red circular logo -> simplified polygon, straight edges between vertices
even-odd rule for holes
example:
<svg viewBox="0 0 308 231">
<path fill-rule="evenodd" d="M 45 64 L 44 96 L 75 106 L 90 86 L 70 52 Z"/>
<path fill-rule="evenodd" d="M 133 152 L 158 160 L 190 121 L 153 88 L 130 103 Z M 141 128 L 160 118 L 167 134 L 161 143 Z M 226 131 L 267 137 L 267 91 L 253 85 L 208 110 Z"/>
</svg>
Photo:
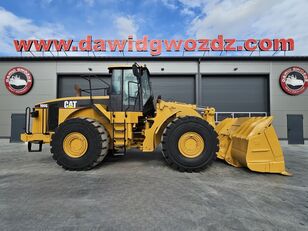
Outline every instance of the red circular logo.
<svg viewBox="0 0 308 231">
<path fill-rule="evenodd" d="M 33 77 L 30 71 L 27 69 L 23 67 L 14 67 L 9 70 L 5 76 L 4 80 L 6 88 L 12 93 L 16 95 L 23 95 L 27 93 L 31 90 L 33 83 Z"/>
<path fill-rule="evenodd" d="M 287 94 L 292 95 L 297 95 L 301 94 L 305 91 L 308 86 L 308 75 L 306 71 L 302 68 L 294 66 L 287 69 L 282 72 L 280 76 L 280 85 L 281 87 Z"/>
</svg>

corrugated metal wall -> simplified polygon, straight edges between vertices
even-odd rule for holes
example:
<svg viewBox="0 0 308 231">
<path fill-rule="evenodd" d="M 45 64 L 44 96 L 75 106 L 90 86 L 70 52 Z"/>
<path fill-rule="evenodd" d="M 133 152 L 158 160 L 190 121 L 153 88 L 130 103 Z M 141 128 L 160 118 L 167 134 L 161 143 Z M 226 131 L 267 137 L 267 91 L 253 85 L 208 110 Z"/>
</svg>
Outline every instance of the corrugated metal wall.
<svg viewBox="0 0 308 231">
<path fill-rule="evenodd" d="M 269 113 L 268 76 L 264 75 L 204 75 L 202 79 L 202 105 L 206 105 L 215 106 L 216 110 L 220 112 L 264 112 Z"/>
<path fill-rule="evenodd" d="M 93 73 L 103 75 L 108 75 L 107 67 L 112 64 L 122 63 L 131 64 L 135 61 L 127 60 L 112 60 L 98 61 L 94 59 L 92 61 L 86 60 L 82 61 L 78 60 L 74 61 L 69 59 L 60 61 L 52 60 L 31 61 L 22 59 L 13 61 L 0 61 L 0 74 L 3 78 L 8 70 L 13 67 L 20 66 L 26 67 L 32 72 L 34 79 L 34 84 L 32 90 L 27 94 L 23 96 L 16 96 L 8 92 L 3 81 L 0 85 L 0 137 L 10 136 L 10 119 L 11 113 L 22 113 L 27 106 L 31 107 L 35 104 L 41 101 L 52 99 L 57 97 L 58 76 L 63 75 L 77 75 L 89 73 L 88 67 L 92 67 Z M 304 118 L 304 137 L 308 139 L 308 89 L 304 94 L 297 96 L 289 96 L 282 91 L 279 85 L 279 77 L 281 72 L 285 69 L 291 66 L 299 66 L 308 71 L 308 61 L 295 62 L 287 61 L 281 61 L 227 60 L 219 60 L 201 61 L 200 70 L 202 76 L 225 75 L 240 75 L 253 76 L 269 75 L 269 95 L 270 113 L 275 116 L 274 124 L 280 138 L 287 138 L 287 125 L 286 114 L 303 114 Z M 190 103 L 196 102 L 200 105 L 206 103 L 207 94 L 206 88 L 215 89 L 214 87 L 206 86 L 206 77 L 203 82 L 201 77 L 197 75 L 198 71 L 198 60 L 159 60 L 159 58 L 154 61 L 140 59 L 140 64 L 146 64 L 153 76 L 152 84 L 156 95 L 160 94 L 167 98 Z M 210 95 L 222 98 L 228 98 L 229 93 L 224 95 L 219 89 L 213 91 Z M 264 88 L 259 86 L 257 93 L 260 98 L 264 93 Z M 243 97 L 247 97 L 249 93 L 245 92 Z M 247 111 L 247 108 L 236 108 L 243 110 Z M 71 85 L 63 88 L 71 89 Z M 163 76 L 167 76 L 166 80 Z M 59 83 L 61 86 L 61 79 Z"/>
</svg>

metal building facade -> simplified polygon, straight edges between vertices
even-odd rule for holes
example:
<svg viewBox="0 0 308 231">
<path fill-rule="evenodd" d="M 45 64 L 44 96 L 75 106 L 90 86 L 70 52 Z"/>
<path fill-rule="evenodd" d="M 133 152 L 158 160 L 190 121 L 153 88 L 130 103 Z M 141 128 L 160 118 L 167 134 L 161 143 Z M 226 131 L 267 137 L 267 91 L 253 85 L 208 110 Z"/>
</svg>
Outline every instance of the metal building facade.
<svg viewBox="0 0 308 231">
<path fill-rule="evenodd" d="M 299 96 L 290 96 L 281 89 L 279 82 L 280 74 L 286 69 L 292 66 L 298 66 L 308 71 L 308 57 L 178 57 L 48 57 L 1 57 L 0 62 L 0 73 L 3 78 L 10 68 L 18 66 L 24 67 L 31 71 L 34 79 L 33 87 L 29 93 L 19 96 L 11 94 L 6 88 L 3 81 L 0 86 L 0 137 L 10 137 L 10 122 L 12 113 L 23 113 L 26 106 L 32 107 L 36 103 L 54 98 L 73 94 L 73 86 L 75 82 L 80 84 L 80 76 L 91 73 L 99 76 L 108 81 L 108 66 L 116 64 L 132 64 L 136 61 L 141 64 L 146 64 L 152 75 L 151 81 L 155 96 L 161 95 L 163 99 L 180 101 L 188 103 L 195 103 L 201 106 L 215 106 L 219 112 L 265 112 L 275 117 L 274 125 L 280 139 L 287 139 L 287 115 L 294 114 L 304 115 L 304 138 L 308 140 L 308 90 Z"/>
</svg>

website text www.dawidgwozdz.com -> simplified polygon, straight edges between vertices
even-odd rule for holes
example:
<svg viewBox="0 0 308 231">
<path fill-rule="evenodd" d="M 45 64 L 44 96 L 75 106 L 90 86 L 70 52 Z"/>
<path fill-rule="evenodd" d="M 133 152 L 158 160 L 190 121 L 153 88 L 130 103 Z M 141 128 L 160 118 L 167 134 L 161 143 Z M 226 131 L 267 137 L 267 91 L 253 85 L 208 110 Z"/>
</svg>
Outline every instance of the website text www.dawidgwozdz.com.
<svg viewBox="0 0 308 231">
<path fill-rule="evenodd" d="M 85 38 L 76 42 L 72 39 L 42 39 L 14 40 L 14 45 L 17 52 L 27 52 L 34 51 L 38 52 L 47 51 L 55 51 L 59 52 L 63 51 L 68 52 L 87 52 L 91 51 L 98 52 L 104 52 L 108 51 L 113 52 L 122 52 L 126 51 L 131 52 L 137 51 L 138 52 L 147 52 L 149 51 L 152 56 L 160 55 L 163 51 L 170 52 L 186 51 L 191 52 L 200 51 L 198 52 L 215 51 L 257 51 L 255 50 L 264 51 L 294 51 L 294 39 L 290 38 L 280 38 L 268 39 L 270 38 L 256 39 L 251 38 L 244 40 L 238 40 L 234 38 L 224 38 L 223 35 L 219 35 L 214 39 L 208 39 L 204 38 L 198 39 L 194 39 L 190 38 L 185 40 L 181 39 L 177 40 L 173 39 L 169 40 L 155 39 L 150 40 L 146 34 L 142 39 L 134 39 L 131 34 L 127 39 L 117 39 L 111 40 L 97 39 L 93 39 L 91 35 L 89 35 Z"/>
</svg>

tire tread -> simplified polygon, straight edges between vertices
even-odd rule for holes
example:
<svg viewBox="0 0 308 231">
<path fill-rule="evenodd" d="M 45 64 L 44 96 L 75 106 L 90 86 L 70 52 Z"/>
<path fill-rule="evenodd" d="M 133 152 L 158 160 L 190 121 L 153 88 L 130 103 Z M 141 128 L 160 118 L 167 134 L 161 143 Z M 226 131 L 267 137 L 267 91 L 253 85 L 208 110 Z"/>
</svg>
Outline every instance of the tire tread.
<svg viewBox="0 0 308 231">
<path fill-rule="evenodd" d="M 80 171 L 89 170 L 95 167 L 103 161 L 103 160 L 106 156 L 108 152 L 109 145 L 109 141 L 110 141 L 108 133 L 102 124 L 90 118 L 75 118 L 68 120 L 59 125 L 55 130 L 55 131 L 51 138 L 52 138 L 50 145 L 51 145 L 51 149 L 52 157 L 56 162 L 58 165 L 67 170 L 74 171 Z M 95 157 L 93 161 L 85 166 L 80 168 L 78 167 L 73 167 L 65 165 L 61 160 L 57 152 L 57 148 L 55 148 L 59 145 L 63 145 L 60 141 L 59 139 L 56 139 L 58 135 L 63 131 L 68 124 L 77 124 L 81 125 L 86 126 L 90 129 L 94 130 L 96 133 L 96 140 L 98 140 L 100 144 L 100 150 L 99 154 Z"/>
<path fill-rule="evenodd" d="M 214 142 L 214 149 L 215 153 L 218 152 L 219 148 L 219 144 L 218 135 L 212 126 L 206 121 L 200 118 L 191 116 L 187 116 L 185 117 L 178 117 L 169 123 L 164 130 L 162 136 L 161 140 L 162 146 L 162 152 L 165 159 L 168 165 L 172 168 L 178 171 L 183 172 L 199 172 L 205 169 L 211 165 L 216 158 L 216 154 L 212 156 L 212 157 L 207 163 L 196 168 L 189 167 L 185 167 L 177 163 L 169 156 L 170 154 L 168 150 L 169 148 L 168 142 L 167 140 L 169 136 L 170 136 L 169 131 L 171 131 L 180 124 L 185 123 L 200 123 L 209 130 L 210 134 L 211 134 L 215 137 Z"/>
</svg>

